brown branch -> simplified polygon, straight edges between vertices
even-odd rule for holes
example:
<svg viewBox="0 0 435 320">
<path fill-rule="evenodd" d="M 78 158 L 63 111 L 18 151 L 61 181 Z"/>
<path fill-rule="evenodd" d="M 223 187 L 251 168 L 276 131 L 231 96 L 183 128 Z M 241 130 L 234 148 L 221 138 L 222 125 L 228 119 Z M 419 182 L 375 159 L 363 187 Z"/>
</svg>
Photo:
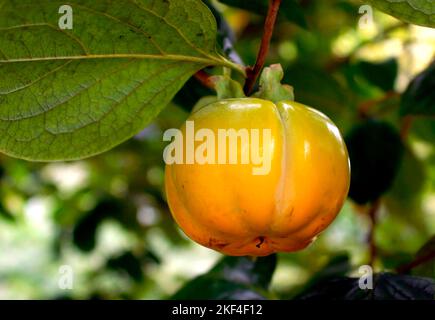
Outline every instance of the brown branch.
<svg viewBox="0 0 435 320">
<path fill-rule="evenodd" d="M 349 63 L 351 60 L 351 55 L 343 57 L 338 57 L 334 56 L 329 60 L 325 63 L 325 70 L 329 72 L 332 72 L 336 70 L 343 65 L 349 64 Z"/>
<path fill-rule="evenodd" d="M 364 101 L 358 105 L 357 109 L 359 117 L 363 118 L 367 118 L 369 115 L 370 110 L 377 105 L 383 102 L 387 101 L 391 99 L 399 96 L 400 94 L 392 90 L 391 91 L 387 91 L 382 97 L 365 101 Z"/>
<path fill-rule="evenodd" d="M 373 267 L 373 265 L 376 259 L 377 255 L 377 248 L 375 238 L 375 230 L 377 219 L 377 215 L 381 202 L 379 198 L 372 203 L 368 213 L 371 223 L 368 238 L 369 248 L 370 252 L 369 265 Z"/>
<path fill-rule="evenodd" d="M 434 251 L 424 255 L 418 257 L 409 263 L 403 265 L 398 267 L 396 270 L 397 273 L 407 273 L 413 269 L 414 268 L 431 260 L 435 258 L 435 251 Z"/>
<path fill-rule="evenodd" d="M 260 73 L 264 66 L 269 49 L 272 36 L 278 13 L 281 2 L 281 0 L 269 0 L 269 7 L 264 26 L 264 31 L 256 62 L 253 68 L 251 67 L 246 68 L 247 77 L 244 88 L 244 91 L 247 96 L 250 95 L 258 78 Z"/>
<path fill-rule="evenodd" d="M 199 70 L 194 76 L 202 85 L 208 88 L 213 89 L 214 89 L 214 84 L 212 80 L 211 81 L 211 76 L 204 71 L 205 70 Z"/>
<path fill-rule="evenodd" d="M 402 139 L 402 141 L 405 141 L 409 134 L 410 129 L 411 129 L 414 118 L 410 115 L 406 116 L 402 119 L 400 130 L 400 135 Z"/>
</svg>

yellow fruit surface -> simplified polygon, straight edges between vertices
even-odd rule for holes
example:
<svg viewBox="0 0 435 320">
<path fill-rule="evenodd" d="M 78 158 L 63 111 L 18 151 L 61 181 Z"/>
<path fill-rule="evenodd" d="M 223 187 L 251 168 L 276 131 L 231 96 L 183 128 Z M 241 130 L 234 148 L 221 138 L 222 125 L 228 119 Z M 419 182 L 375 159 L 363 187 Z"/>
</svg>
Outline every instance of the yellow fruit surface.
<svg viewBox="0 0 435 320">
<path fill-rule="evenodd" d="M 187 236 L 200 244 L 228 255 L 241 256 L 264 256 L 276 252 L 290 252 L 303 249 L 313 241 L 316 236 L 332 222 L 340 210 L 348 193 L 350 177 L 350 166 L 346 147 L 338 129 L 329 118 L 318 111 L 293 101 L 272 102 L 255 98 L 222 100 L 205 106 L 193 113 L 188 120 L 193 121 L 196 133 L 199 129 L 207 128 L 213 131 L 217 138 L 219 129 L 270 129 L 271 139 L 267 145 L 260 144 L 238 145 L 238 160 L 246 147 L 250 147 L 252 152 L 257 152 L 270 160 L 270 171 L 265 174 L 252 174 L 259 164 L 250 163 L 222 164 L 218 163 L 192 164 L 183 163 L 166 165 L 165 176 L 166 195 L 173 217 Z M 203 142 L 197 141 L 193 145 L 184 144 L 184 152 L 196 148 Z M 186 124 L 180 130 L 186 134 Z M 221 152 L 216 143 L 216 153 Z M 226 151 L 230 152 L 228 143 Z"/>
</svg>

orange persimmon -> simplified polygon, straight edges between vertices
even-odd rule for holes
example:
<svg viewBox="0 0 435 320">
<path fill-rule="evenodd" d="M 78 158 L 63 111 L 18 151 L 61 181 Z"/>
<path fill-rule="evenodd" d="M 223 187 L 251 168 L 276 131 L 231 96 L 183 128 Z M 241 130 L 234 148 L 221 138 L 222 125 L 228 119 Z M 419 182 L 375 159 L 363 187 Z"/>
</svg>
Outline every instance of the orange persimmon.
<svg viewBox="0 0 435 320">
<path fill-rule="evenodd" d="M 269 130 L 270 140 L 260 134 L 259 143 L 254 144 L 254 139 L 242 141 L 242 135 L 238 135 L 237 159 L 241 160 L 242 156 L 247 150 L 262 155 L 262 159 L 271 163 L 262 166 L 268 170 L 259 170 L 260 164 L 251 162 L 223 163 L 216 161 L 196 163 L 177 162 L 166 165 L 165 180 L 167 198 L 173 217 L 187 236 L 200 244 L 228 255 L 241 256 L 245 255 L 264 256 L 276 252 L 290 252 L 303 249 L 323 230 L 332 222 L 340 210 L 348 193 L 350 177 L 350 165 L 346 147 L 338 129 L 328 117 L 316 110 L 293 101 L 283 101 L 276 103 L 258 98 L 240 98 L 223 100 L 209 104 L 192 113 L 188 120 L 194 124 L 194 132 L 204 129 L 218 137 L 220 129 L 247 130 L 251 136 L 251 129 Z M 206 141 L 197 138 L 191 146 L 187 140 L 183 145 L 183 160 L 187 160 L 189 150 L 194 150 Z M 223 149 L 218 147 L 217 137 L 214 150 L 207 149 L 208 156 L 224 151 L 231 152 L 229 142 Z M 179 131 L 187 135 L 185 125 Z"/>
</svg>

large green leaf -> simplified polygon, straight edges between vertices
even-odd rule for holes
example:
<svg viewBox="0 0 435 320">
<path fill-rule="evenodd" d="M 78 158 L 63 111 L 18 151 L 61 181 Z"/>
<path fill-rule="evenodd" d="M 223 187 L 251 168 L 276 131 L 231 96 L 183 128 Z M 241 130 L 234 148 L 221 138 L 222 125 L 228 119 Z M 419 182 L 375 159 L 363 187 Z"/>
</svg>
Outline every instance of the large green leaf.
<svg viewBox="0 0 435 320">
<path fill-rule="evenodd" d="M 371 4 L 380 10 L 397 18 L 406 22 L 419 25 L 430 27 L 435 27 L 435 2 L 432 0 L 369 0 L 365 1 Z"/>
<path fill-rule="evenodd" d="M 349 197 L 357 203 L 364 204 L 374 201 L 391 188 L 399 170 L 403 156 L 404 148 L 399 134 L 396 129 L 387 122 L 376 120 L 367 120 L 358 124 L 346 135 L 345 139 L 348 150 L 352 170 L 351 181 L 349 192 Z"/>
<path fill-rule="evenodd" d="M 136 134 L 152 120 L 167 104 L 188 78 L 199 69 L 213 64 L 238 68 L 216 53 L 216 22 L 208 8 L 199 0 L 174 0 L 162 1 L 140 0 L 98 0 L 94 1 L 80 0 L 68 1 L 73 10 L 74 23 L 72 31 L 58 29 L 59 9 L 66 2 L 55 0 L 0 0 L 0 151 L 12 156 L 33 160 L 60 160 L 84 158 L 107 150 Z"/>
<path fill-rule="evenodd" d="M 292 293 L 291 298 L 293 298 L 303 294 L 306 292 L 309 292 L 314 288 L 320 284 L 328 281 L 329 280 L 341 277 L 345 277 L 347 273 L 351 271 L 351 266 L 348 254 L 346 253 L 338 253 L 338 255 L 331 257 L 327 263 L 320 269 L 313 273 L 309 280 L 298 288 Z"/>
<path fill-rule="evenodd" d="M 424 225 L 421 215 L 421 208 L 422 196 L 427 179 L 427 173 L 424 164 L 414 153 L 410 148 L 404 148 L 403 158 L 400 164 L 397 175 L 390 189 L 384 196 L 384 203 L 391 214 L 400 217 L 406 221 L 411 225 L 423 227 Z"/>
<path fill-rule="evenodd" d="M 372 290 L 368 289 L 361 289 L 359 286 L 359 279 L 355 278 L 341 277 L 328 280 L 317 285 L 299 296 L 298 299 L 305 300 L 433 300 L 435 292 L 435 284 L 434 280 L 430 278 L 418 277 L 406 275 L 400 275 L 388 273 L 380 273 L 374 275 L 373 283 L 374 287 Z"/>
<path fill-rule="evenodd" d="M 394 89 L 395 83 L 397 77 L 398 71 L 398 62 L 395 58 L 391 58 L 384 61 L 376 63 L 377 62 L 361 61 L 356 64 L 356 68 L 360 71 L 361 75 L 370 83 L 376 86 L 385 91 L 389 91 Z"/>
<path fill-rule="evenodd" d="M 295 100 L 317 109 L 321 111 L 331 118 L 338 126 L 342 130 L 346 129 L 351 123 L 350 119 L 354 115 L 352 96 L 347 88 L 342 86 L 332 75 L 324 70 L 317 67 L 311 63 L 297 63 L 286 69 L 283 82 L 294 87 Z"/>
<path fill-rule="evenodd" d="M 219 34 L 217 38 L 219 46 L 227 57 L 232 61 L 242 65 L 244 64 L 239 54 L 234 47 L 235 41 L 236 43 L 236 38 L 235 34 L 233 30 L 220 10 L 217 9 L 214 3 L 210 0 L 203 0 L 212 13 L 217 23 L 218 29 L 217 33 Z"/>
<path fill-rule="evenodd" d="M 196 278 L 189 282 L 176 293 L 171 299 L 229 299 L 242 300 L 265 299 L 262 293 L 268 288 L 277 262 L 277 258 L 275 254 L 270 256 L 258 258 L 254 260 L 248 257 L 225 257 L 220 261 L 207 273 Z"/>
</svg>

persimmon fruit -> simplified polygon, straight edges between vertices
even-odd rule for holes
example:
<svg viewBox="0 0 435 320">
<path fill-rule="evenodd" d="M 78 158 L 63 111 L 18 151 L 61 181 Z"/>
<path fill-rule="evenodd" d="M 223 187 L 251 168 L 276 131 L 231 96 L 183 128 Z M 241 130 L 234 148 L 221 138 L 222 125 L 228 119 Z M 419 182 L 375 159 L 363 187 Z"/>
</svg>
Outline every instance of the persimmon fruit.
<svg viewBox="0 0 435 320">
<path fill-rule="evenodd" d="M 175 220 L 188 237 L 200 244 L 228 255 L 239 256 L 264 256 L 277 252 L 290 252 L 300 250 L 309 245 L 317 235 L 333 221 L 342 207 L 348 193 L 350 177 L 350 165 L 346 146 L 338 129 L 331 120 L 319 111 L 293 101 L 281 101 L 276 103 L 258 98 L 239 98 L 218 101 L 207 105 L 192 113 L 188 120 L 195 123 L 195 132 L 206 127 L 218 136 L 219 129 L 270 129 L 271 137 L 267 144 L 240 143 L 236 146 L 239 160 L 248 147 L 270 161 L 270 170 L 264 174 L 252 174 L 259 165 L 254 163 L 208 163 L 198 164 L 174 163 L 166 165 L 165 176 L 166 195 L 170 209 Z M 181 132 L 186 134 L 186 125 L 182 125 Z M 202 141 L 196 141 L 194 147 L 200 145 Z M 185 143 L 183 150 L 189 147 Z"/>
</svg>

